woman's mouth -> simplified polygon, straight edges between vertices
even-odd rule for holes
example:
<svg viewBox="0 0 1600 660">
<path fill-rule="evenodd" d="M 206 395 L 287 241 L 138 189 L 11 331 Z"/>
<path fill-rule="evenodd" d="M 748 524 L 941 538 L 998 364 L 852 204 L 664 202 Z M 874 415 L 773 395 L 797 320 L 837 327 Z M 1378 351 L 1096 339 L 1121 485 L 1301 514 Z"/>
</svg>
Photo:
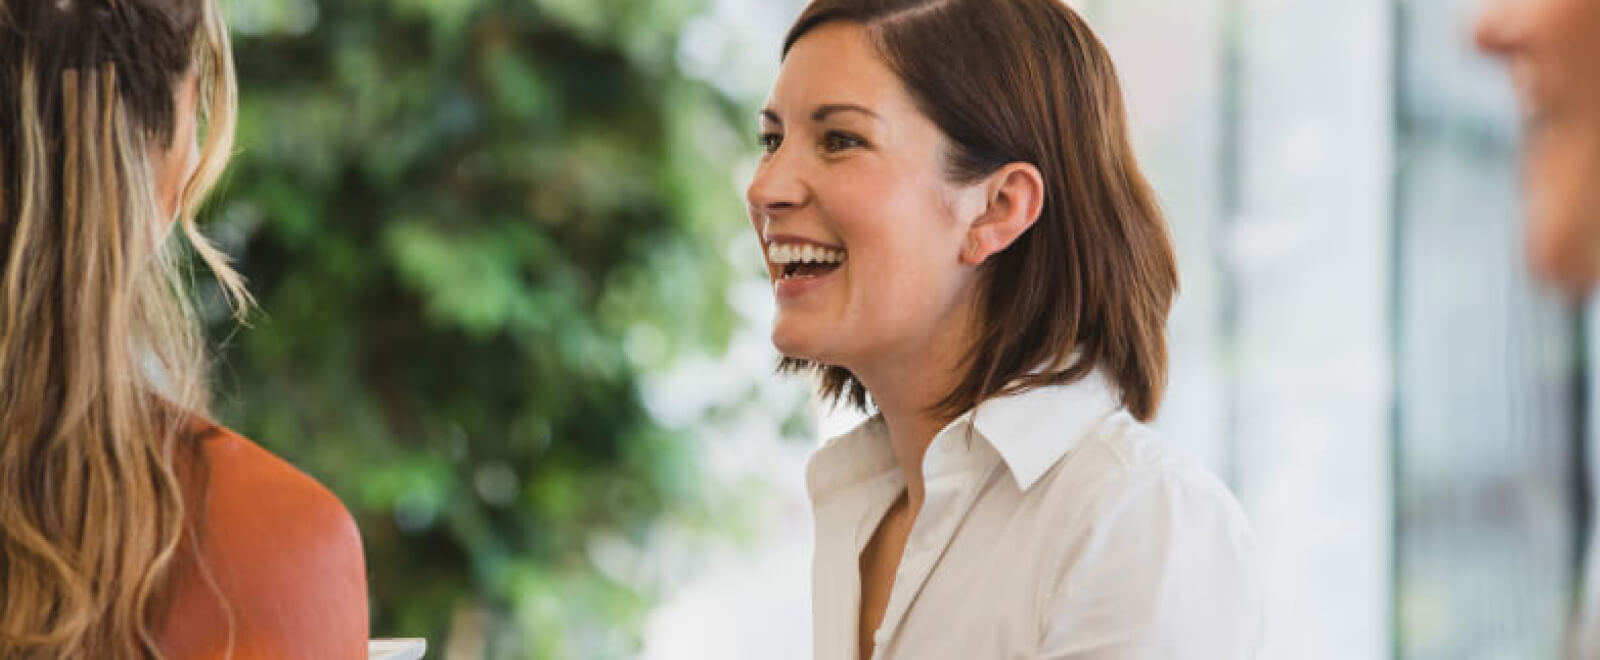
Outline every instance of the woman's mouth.
<svg viewBox="0 0 1600 660">
<path fill-rule="evenodd" d="M 793 280 L 815 278 L 829 274 L 840 267 L 848 257 L 846 251 L 810 244 L 786 243 L 774 243 L 767 246 L 767 259 L 775 266 L 780 280 Z"/>
</svg>

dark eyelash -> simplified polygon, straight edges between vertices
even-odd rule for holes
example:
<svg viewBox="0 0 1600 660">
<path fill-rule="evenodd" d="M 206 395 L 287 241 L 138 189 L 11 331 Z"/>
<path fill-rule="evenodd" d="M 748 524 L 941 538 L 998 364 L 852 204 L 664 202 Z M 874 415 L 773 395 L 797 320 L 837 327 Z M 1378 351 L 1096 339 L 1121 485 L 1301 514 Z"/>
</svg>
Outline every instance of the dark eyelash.
<svg viewBox="0 0 1600 660">
<path fill-rule="evenodd" d="M 865 141 L 858 137 L 850 134 L 838 131 L 832 131 L 827 133 L 824 139 L 824 146 L 831 151 L 841 151 L 845 149 L 865 146 Z M 846 143 L 836 148 L 841 142 Z"/>
</svg>

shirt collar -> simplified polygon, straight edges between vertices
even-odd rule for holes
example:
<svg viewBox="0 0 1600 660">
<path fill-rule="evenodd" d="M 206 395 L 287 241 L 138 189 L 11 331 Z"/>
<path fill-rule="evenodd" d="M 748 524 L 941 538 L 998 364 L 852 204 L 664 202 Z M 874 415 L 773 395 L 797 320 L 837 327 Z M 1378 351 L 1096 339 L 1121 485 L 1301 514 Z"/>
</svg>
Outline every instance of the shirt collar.
<svg viewBox="0 0 1600 660">
<path fill-rule="evenodd" d="M 887 472 L 898 474 L 897 462 L 888 438 L 887 429 L 880 412 L 864 421 L 845 434 L 832 438 L 811 456 L 807 469 L 807 487 L 813 501 L 820 500 L 824 496 Z"/>
<path fill-rule="evenodd" d="M 1027 490 L 1064 456 L 1079 445 L 1101 421 L 1121 407 L 1120 397 L 1098 369 L 1069 384 L 1038 387 L 1012 394 L 991 398 L 954 420 L 935 439 L 935 443 L 948 434 L 972 427 L 998 452 L 1020 489 Z M 873 416 L 845 434 L 833 438 L 814 454 L 807 469 L 807 485 L 813 499 L 887 472 L 899 472 L 881 414 Z"/>
<path fill-rule="evenodd" d="M 1069 384 L 1040 387 L 983 401 L 973 412 L 973 425 L 1003 459 L 1020 489 L 1027 490 L 1064 456 L 1081 444 L 1101 421 L 1121 407 L 1120 398 L 1100 370 L 1094 370 L 1080 379 Z"/>
</svg>

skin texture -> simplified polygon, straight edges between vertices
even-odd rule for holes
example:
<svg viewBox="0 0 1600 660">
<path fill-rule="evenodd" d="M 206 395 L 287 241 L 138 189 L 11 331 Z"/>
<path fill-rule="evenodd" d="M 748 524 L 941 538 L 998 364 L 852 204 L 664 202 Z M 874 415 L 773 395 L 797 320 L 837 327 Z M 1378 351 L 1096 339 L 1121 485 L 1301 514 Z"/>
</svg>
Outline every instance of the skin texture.
<svg viewBox="0 0 1600 660">
<path fill-rule="evenodd" d="M 867 389 L 885 422 L 907 486 L 906 499 L 882 522 L 862 560 L 863 596 L 861 641 L 866 652 L 887 601 L 904 544 L 923 499 L 922 458 L 936 433 L 951 420 L 930 411 L 961 377 L 961 361 L 975 339 L 979 322 L 976 306 L 981 264 L 1016 240 L 1038 218 L 1043 202 L 1043 180 L 1036 166 L 1011 163 L 976 182 L 953 182 L 947 179 L 948 140 L 928 117 L 922 114 L 898 77 L 880 58 L 863 26 L 841 22 L 822 25 L 800 39 L 786 57 L 761 119 L 762 140 L 767 150 L 746 193 L 751 221 L 764 250 L 771 240 L 802 240 L 846 250 L 848 256 L 836 271 L 796 294 L 769 260 L 778 301 L 772 341 L 783 355 L 848 368 Z"/>
<path fill-rule="evenodd" d="M 1531 264 L 1540 275 L 1576 296 L 1590 292 L 1600 277 L 1600 3 L 1593 0 L 1491 0 L 1483 9 L 1475 34 L 1480 48 L 1504 59 L 1509 65 L 1525 119 L 1524 166 L 1528 212 L 1527 245 Z"/>
<path fill-rule="evenodd" d="M 234 660 L 285 658 L 365 659 L 369 627 L 364 556 L 358 527 L 342 503 L 314 479 L 244 438 L 218 427 L 202 429 L 206 437 L 200 448 L 206 466 L 180 465 L 178 471 L 191 515 L 197 515 L 179 550 L 169 610 L 158 630 L 163 651 L 173 659 L 225 657 L 231 645 Z M 167 217 L 176 217 L 180 191 L 197 166 L 195 77 L 189 76 L 177 91 L 177 118 L 172 145 L 158 145 L 151 155 L 157 195 Z M 200 566 L 209 567 L 209 579 Z"/>
<path fill-rule="evenodd" d="M 859 558 L 859 567 L 862 577 L 861 606 L 858 622 L 858 658 L 870 658 L 875 645 L 874 633 L 881 624 L 889 601 L 892 595 L 893 579 L 903 553 L 912 525 L 913 519 L 907 498 L 903 496 L 894 503 L 881 522 L 875 534 Z"/>
<path fill-rule="evenodd" d="M 192 511 L 204 511 L 204 518 L 195 522 L 195 535 L 184 539 L 171 604 L 159 634 L 164 652 L 171 658 L 220 658 L 229 647 L 229 611 L 233 622 L 232 657 L 236 660 L 283 658 L 365 659 L 368 621 L 364 558 L 359 532 L 351 516 L 335 496 L 307 475 L 246 439 L 220 428 L 213 428 L 203 443 L 203 454 L 207 462 L 203 503 L 198 501 L 198 471 L 180 470 Z M 222 603 L 193 558 L 198 551 L 227 601 Z"/>
</svg>

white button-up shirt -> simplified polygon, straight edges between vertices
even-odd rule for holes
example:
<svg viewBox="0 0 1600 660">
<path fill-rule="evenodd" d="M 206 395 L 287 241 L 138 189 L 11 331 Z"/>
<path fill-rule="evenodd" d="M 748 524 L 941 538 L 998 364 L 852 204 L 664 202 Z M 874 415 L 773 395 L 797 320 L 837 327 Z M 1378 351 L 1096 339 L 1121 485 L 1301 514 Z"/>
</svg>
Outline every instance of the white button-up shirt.
<svg viewBox="0 0 1600 660">
<path fill-rule="evenodd" d="M 1124 410 L 1104 378 L 1096 372 L 1078 382 L 992 399 L 946 426 L 933 440 L 924 459 L 925 500 L 908 538 L 876 642 L 875 659 L 974 659 L 1052 658 L 1082 660 L 1169 658 L 1216 660 L 1254 657 L 1262 632 L 1262 592 L 1249 524 L 1225 485 L 1205 470 L 1166 451 L 1158 437 Z M 815 656 L 820 660 L 856 659 L 860 605 L 859 556 L 906 485 L 880 416 L 825 444 L 812 456 L 806 476 L 816 522 L 813 599 Z"/>
</svg>

